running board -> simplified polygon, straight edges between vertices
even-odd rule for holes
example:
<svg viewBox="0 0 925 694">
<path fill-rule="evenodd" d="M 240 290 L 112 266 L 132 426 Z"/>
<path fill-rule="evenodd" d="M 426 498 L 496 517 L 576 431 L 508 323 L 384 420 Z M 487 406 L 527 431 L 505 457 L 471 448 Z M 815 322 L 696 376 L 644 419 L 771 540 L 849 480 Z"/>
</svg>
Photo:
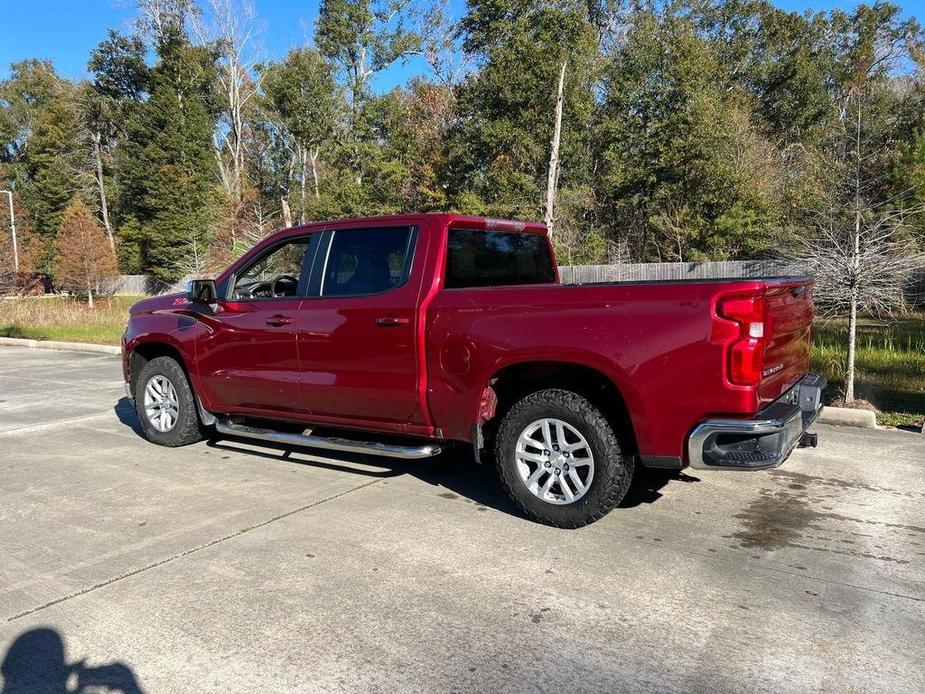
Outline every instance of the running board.
<svg viewBox="0 0 925 694">
<path fill-rule="evenodd" d="M 356 453 L 368 454 L 401 459 L 421 459 L 436 456 L 443 450 L 439 444 L 432 443 L 410 446 L 353 440 L 337 437 L 324 437 L 311 435 L 287 433 L 269 429 L 259 428 L 233 423 L 219 418 L 215 424 L 216 430 L 222 434 L 257 439 L 274 443 Z"/>
</svg>

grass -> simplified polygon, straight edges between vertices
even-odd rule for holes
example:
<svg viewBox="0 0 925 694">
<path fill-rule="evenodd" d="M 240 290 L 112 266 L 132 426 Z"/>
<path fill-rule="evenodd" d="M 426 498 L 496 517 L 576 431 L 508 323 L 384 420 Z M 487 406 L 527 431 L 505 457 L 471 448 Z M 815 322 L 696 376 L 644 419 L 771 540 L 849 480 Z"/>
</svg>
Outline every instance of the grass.
<svg viewBox="0 0 925 694">
<path fill-rule="evenodd" d="M 0 298 L 0 336 L 44 340 L 52 340 L 113 345 L 119 345 L 127 323 L 129 307 L 144 297 L 126 297 L 122 296 L 96 299 L 94 309 L 88 309 L 85 300 L 68 297 L 53 296 L 49 297 Z"/>
<path fill-rule="evenodd" d="M 920 426 L 925 418 L 925 315 L 914 315 L 895 321 L 864 319 L 859 320 L 855 383 L 855 398 L 870 401 L 879 411 L 878 423 L 895 426 Z M 813 370 L 828 377 L 830 384 L 826 394 L 830 400 L 844 397 L 844 364 L 847 341 L 847 322 L 844 318 L 817 322 L 814 335 Z"/>
<path fill-rule="evenodd" d="M 895 426 L 921 425 L 925 417 L 925 314 L 892 322 L 863 319 L 859 324 L 856 382 L 856 397 L 871 402 L 879 411 L 878 422 Z M 87 309 L 85 301 L 66 297 L 31 297 L 0 300 L 0 336 L 118 345 L 126 324 L 128 308 L 142 297 L 116 297 L 99 299 L 94 310 Z M 830 383 L 826 395 L 829 402 L 843 396 L 843 369 L 847 340 L 847 321 L 840 319 L 817 322 L 814 339 L 813 370 L 828 377 Z"/>
</svg>

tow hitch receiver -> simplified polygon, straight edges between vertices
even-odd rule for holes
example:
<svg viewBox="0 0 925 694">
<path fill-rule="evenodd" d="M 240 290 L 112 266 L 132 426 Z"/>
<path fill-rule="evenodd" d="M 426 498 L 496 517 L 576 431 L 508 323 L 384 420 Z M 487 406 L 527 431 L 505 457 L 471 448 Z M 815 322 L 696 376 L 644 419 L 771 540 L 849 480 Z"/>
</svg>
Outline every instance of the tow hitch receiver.
<svg viewBox="0 0 925 694">
<path fill-rule="evenodd" d="M 804 432 L 801 436 L 797 447 L 803 448 L 808 447 L 815 448 L 817 445 L 817 441 L 818 435 L 815 433 Z"/>
</svg>

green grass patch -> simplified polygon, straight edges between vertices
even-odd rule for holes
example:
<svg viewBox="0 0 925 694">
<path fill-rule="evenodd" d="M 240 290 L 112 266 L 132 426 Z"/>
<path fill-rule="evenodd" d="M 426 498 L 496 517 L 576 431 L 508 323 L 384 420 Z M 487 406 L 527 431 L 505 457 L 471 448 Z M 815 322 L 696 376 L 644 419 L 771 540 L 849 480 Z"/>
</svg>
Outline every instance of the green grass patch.
<svg viewBox="0 0 925 694">
<path fill-rule="evenodd" d="M 114 345 L 119 345 L 128 319 L 128 308 L 144 297 L 111 297 L 96 299 L 94 309 L 88 308 L 85 300 L 69 297 L 42 297 L 7 298 L 0 300 L 0 336 L 18 338 Z"/>
<path fill-rule="evenodd" d="M 925 417 L 925 315 L 914 315 L 891 321 L 868 319 L 859 319 L 856 362 L 855 397 L 869 401 L 879 410 L 878 421 L 882 424 L 897 426 L 921 425 Z M 847 349 L 847 319 L 817 321 L 814 337 L 813 370 L 828 377 L 830 384 L 825 395 L 831 400 L 844 396 L 844 367 Z"/>
</svg>

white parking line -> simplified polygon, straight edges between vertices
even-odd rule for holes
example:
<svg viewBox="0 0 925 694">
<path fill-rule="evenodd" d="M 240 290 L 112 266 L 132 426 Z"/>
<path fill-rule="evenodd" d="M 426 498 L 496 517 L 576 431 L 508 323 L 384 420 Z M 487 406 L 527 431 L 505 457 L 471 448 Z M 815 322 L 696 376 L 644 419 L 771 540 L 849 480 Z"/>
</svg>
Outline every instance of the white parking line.
<svg viewBox="0 0 925 694">
<path fill-rule="evenodd" d="M 31 433 L 53 429 L 92 420 L 116 417 L 112 410 L 108 411 L 74 418 L 59 420 L 59 421 L 24 427 L 7 431 L 0 431 L 0 437 L 6 437 L 15 435 Z"/>
</svg>

